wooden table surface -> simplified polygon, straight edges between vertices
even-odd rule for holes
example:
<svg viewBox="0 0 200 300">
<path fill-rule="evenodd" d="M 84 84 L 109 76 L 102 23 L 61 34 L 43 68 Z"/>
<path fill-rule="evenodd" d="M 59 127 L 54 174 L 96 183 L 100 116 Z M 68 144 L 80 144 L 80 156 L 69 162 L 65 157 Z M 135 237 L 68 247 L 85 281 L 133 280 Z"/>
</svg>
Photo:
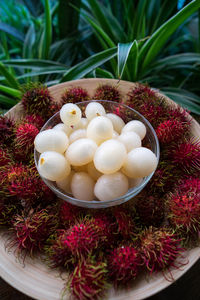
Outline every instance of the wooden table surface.
<svg viewBox="0 0 200 300">
<path fill-rule="evenodd" d="M 149 298 L 147 299 L 150 300 L 179 300 L 177 299 L 184 300 L 200 300 L 200 259 L 189 271 L 178 280 L 172 284 L 172 285 L 156 295 Z M 32 299 L 13 288 L 0 278 L 0 300 L 32 300 Z"/>
</svg>

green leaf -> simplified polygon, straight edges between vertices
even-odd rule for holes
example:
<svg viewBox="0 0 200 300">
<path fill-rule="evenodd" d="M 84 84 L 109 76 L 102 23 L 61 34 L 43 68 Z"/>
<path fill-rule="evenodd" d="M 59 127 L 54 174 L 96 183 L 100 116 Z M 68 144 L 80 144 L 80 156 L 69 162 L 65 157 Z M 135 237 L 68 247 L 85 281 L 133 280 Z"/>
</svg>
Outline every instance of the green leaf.
<svg viewBox="0 0 200 300">
<path fill-rule="evenodd" d="M 24 40 L 24 34 L 22 33 L 18 30 L 10 25 L 0 22 L 0 30 L 5 32 L 13 36 L 13 37 L 21 42 L 25 41 Z"/>
<path fill-rule="evenodd" d="M 117 55 L 117 48 L 115 47 L 107 50 L 105 50 L 103 51 L 90 57 L 74 66 L 66 72 L 61 81 L 61 82 L 78 79 L 83 77 L 87 74 Z"/>
<path fill-rule="evenodd" d="M 50 2 L 49 0 L 45 0 L 45 25 L 44 36 L 42 48 L 42 57 L 46 59 L 48 59 L 49 55 L 49 53 L 52 37 L 52 28 L 51 17 Z"/>
<path fill-rule="evenodd" d="M 110 72 L 106 70 L 101 68 L 98 68 L 94 70 L 93 73 L 95 78 L 107 78 L 114 79 L 114 75 Z"/>
<path fill-rule="evenodd" d="M 44 67 L 62 67 L 60 68 L 66 67 L 65 65 L 60 63 L 48 60 L 36 59 L 14 59 L 10 60 L 4 60 L 2 61 L 5 65 L 10 66 L 21 68 L 27 68 L 38 69 Z"/>
<path fill-rule="evenodd" d="M 12 74 L 8 72 L 3 63 L 0 62 L 0 72 L 6 79 L 10 86 L 17 89 L 19 88 L 19 84 L 18 82 Z"/>
<path fill-rule="evenodd" d="M 13 97 L 20 99 L 21 99 L 22 94 L 19 90 L 8 87 L 1 85 L 0 86 L 0 91 L 7 94 L 12 96 Z"/>
<path fill-rule="evenodd" d="M 155 69 L 159 70 L 167 68 L 176 68 L 177 65 L 182 64 L 200 64 L 200 54 L 198 53 L 180 53 L 182 54 L 178 54 L 166 57 L 159 60 L 152 65 L 152 68 Z"/>
<path fill-rule="evenodd" d="M 121 79 L 122 75 L 123 75 L 124 69 L 126 65 L 129 54 L 134 42 L 130 43 L 123 44 L 125 43 L 119 43 L 118 46 L 118 72 L 117 74 L 119 79 Z"/>
<path fill-rule="evenodd" d="M 171 18 L 156 30 L 143 46 L 140 52 L 139 56 L 139 60 L 142 65 L 142 69 L 143 71 L 158 54 L 168 39 L 183 22 L 197 10 L 200 6 L 200 0 L 195 0 L 191 2 L 180 11 Z"/>
<path fill-rule="evenodd" d="M 72 0 L 59 0 L 58 13 L 58 21 L 59 31 L 59 35 L 61 39 L 71 36 L 72 34 L 78 30 L 79 16 L 79 11 L 75 10 L 70 4 L 71 4 Z M 73 5 L 77 7 L 78 8 L 80 8 L 81 2 L 81 0 L 73 0 Z"/>
<path fill-rule="evenodd" d="M 35 42 L 36 37 L 35 30 L 33 23 L 32 23 L 29 28 L 26 35 L 23 47 L 23 57 L 26 58 L 31 58 L 32 56 L 33 50 L 33 46 Z"/>
<path fill-rule="evenodd" d="M 4 95 L 1 95 L 0 93 L 0 104 L 1 104 L 9 108 L 17 104 L 18 102 L 17 100 L 10 98 Z"/>
</svg>

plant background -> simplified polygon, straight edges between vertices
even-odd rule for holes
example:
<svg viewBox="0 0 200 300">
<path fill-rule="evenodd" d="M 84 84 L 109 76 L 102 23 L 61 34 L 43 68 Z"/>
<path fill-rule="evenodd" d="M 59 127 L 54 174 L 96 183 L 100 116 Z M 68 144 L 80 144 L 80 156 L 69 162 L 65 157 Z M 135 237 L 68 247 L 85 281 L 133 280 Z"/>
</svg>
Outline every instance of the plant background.
<svg viewBox="0 0 200 300">
<path fill-rule="evenodd" d="M 200 91 L 199 87 L 200 75 L 199 69 L 200 59 L 200 0 L 187 1 L 155 0 L 136 0 L 132 1 L 126 0 L 30 0 L 2 0 L 0 6 L 0 108 L 4 112 L 21 100 L 21 85 L 33 81 L 40 81 L 50 86 L 65 81 L 88 77 L 94 77 L 115 78 L 146 83 L 155 88 L 159 89 L 175 101 L 188 109 L 193 113 L 200 116 Z"/>
</svg>

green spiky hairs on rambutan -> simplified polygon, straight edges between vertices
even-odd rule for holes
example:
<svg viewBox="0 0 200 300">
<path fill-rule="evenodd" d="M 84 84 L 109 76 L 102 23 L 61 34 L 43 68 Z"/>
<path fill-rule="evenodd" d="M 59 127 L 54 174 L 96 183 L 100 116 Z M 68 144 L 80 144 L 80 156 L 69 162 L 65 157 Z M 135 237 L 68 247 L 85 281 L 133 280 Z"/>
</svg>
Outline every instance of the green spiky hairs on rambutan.
<svg viewBox="0 0 200 300">
<path fill-rule="evenodd" d="M 26 86 L 24 89 L 25 91 L 22 98 L 22 104 L 26 113 L 29 114 L 35 114 L 39 115 L 45 119 L 45 120 L 49 118 L 52 114 L 51 109 L 51 104 L 53 103 L 53 99 L 47 87 L 40 84 L 33 84 Z"/>
<path fill-rule="evenodd" d="M 0 167 L 5 167 L 3 166 L 9 165 L 13 163 L 13 159 L 11 154 L 8 149 L 9 148 L 4 147 L 0 147 Z"/>
<path fill-rule="evenodd" d="M 81 300 L 98 299 L 102 298 L 106 290 L 109 286 L 107 282 L 107 266 L 105 262 L 99 261 L 95 261 L 93 257 L 85 259 L 81 259 L 70 276 L 67 286 L 74 298 L 74 299 Z"/>
<path fill-rule="evenodd" d="M 0 144 L 2 144 L 4 146 L 8 146 L 10 147 L 12 143 L 14 135 L 15 123 L 13 119 L 7 116 L 0 116 L 0 133 L 1 139 Z"/>
<path fill-rule="evenodd" d="M 180 245 L 181 240 L 177 238 L 176 234 L 168 228 L 161 228 L 149 227 L 142 232 L 139 236 L 140 246 L 139 251 L 143 260 L 143 264 L 147 271 L 151 273 L 160 271 L 164 271 L 170 266 L 174 267 L 178 267 L 175 262 L 175 261 L 181 254 L 184 250 Z"/>
<path fill-rule="evenodd" d="M 24 257 L 28 254 L 32 256 L 39 251 L 43 249 L 45 242 L 50 235 L 55 231 L 58 225 L 58 218 L 57 213 L 55 208 L 49 207 L 50 208 L 39 210 L 35 210 L 31 209 L 28 213 L 24 211 L 21 215 L 15 215 L 12 220 L 12 230 L 13 236 L 9 246 L 16 248 L 16 253 L 20 256 Z"/>
<path fill-rule="evenodd" d="M 93 99 L 98 100 L 108 100 L 116 102 L 119 102 L 121 98 L 121 94 L 117 86 L 109 85 L 110 84 L 106 84 L 99 86 L 95 91 L 93 98 Z"/>
<path fill-rule="evenodd" d="M 61 97 L 61 106 L 65 104 L 70 102 L 75 103 L 89 100 L 89 96 L 88 91 L 80 87 L 73 87 L 66 90 L 65 90 Z"/>
<path fill-rule="evenodd" d="M 121 246 L 116 248 L 112 251 L 111 252 L 108 257 L 108 266 L 109 274 L 111 278 L 115 285 L 116 286 L 129 283 L 131 281 L 136 278 L 139 272 L 142 262 L 140 254 L 138 250 L 132 245 L 133 246 Z"/>
<path fill-rule="evenodd" d="M 167 203 L 168 207 L 168 211 L 167 216 L 170 223 L 173 228 L 176 229 L 177 233 L 184 238 L 186 243 L 192 240 L 194 241 L 199 239 L 200 227 L 200 179 L 198 178 L 190 177 L 190 178 L 182 180 L 174 191 L 168 195 Z"/>
</svg>

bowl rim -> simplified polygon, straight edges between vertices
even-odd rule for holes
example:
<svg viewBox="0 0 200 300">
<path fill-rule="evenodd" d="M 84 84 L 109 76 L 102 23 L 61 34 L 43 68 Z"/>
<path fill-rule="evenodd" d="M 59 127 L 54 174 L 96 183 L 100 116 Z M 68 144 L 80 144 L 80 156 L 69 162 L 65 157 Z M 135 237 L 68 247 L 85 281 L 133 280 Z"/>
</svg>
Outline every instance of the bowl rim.
<svg viewBox="0 0 200 300">
<path fill-rule="evenodd" d="M 77 105 L 88 104 L 92 102 L 103 102 L 122 106 L 125 108 L 130 110 L 137 115 L 139 115 L 142 120 L 143 122 L 144 120 L 145 125 L 147 124 L 153 135 L 155 141 L 156 151 L 156 156 L 158 161 L 156 169 L 150 174 L 149 175 L 144 177 L 144 179 L 141 184 L 129 189 L 127 193 L 120 197 L 110 200 L 101 201 L 95 200 L 90 201 L 77 199 L 64 193 L 59 189 L 55 186 L 53 188 L 47 179 L 40 175 L 38 168 L 37 157 L 36 158 L 38 152 L 37 151 L 34 146 L 34 159 L 35 165 L 40 176 L 47 186 L 55 193 L 54 190 L 56 191 L 57 196 L 66 201 L 81 206 L 82 203 L 84 207 L 97 208 L 98 208 L 97 206 L 93 207 L 93 204 L 99 204 L 99 209 L 100 208 L 105 207 L 112 206 L 124 203 L 130 200 L 132 195 L 134 198 L 146 185 L 150 180 L 154 174 L 158 166 L 159 162 L 160 154 L 160 150 L 159 141 L 155 131 L 150 122 L 140 113 L 139 112 L 123 103 L 121 103 L 109 100 L 97 99 L 99 100 L 93 99 L 90 100 L 75 103 L 73 103 Z M 57 116 L 59 115 L 60 111 L 58 111 L 51 117 L 47 120 L 40 130 L 40 132 L 44 131 L 47 123 L 49 122 Z M 124 200 L 123 202 L 118 203 L 118 202 Z M 110 205 L 105 206 L 107 205 L 106 204 L 112 204 Z M 129 199 L 126 200 L 125 197 Z"/>
</svg>

